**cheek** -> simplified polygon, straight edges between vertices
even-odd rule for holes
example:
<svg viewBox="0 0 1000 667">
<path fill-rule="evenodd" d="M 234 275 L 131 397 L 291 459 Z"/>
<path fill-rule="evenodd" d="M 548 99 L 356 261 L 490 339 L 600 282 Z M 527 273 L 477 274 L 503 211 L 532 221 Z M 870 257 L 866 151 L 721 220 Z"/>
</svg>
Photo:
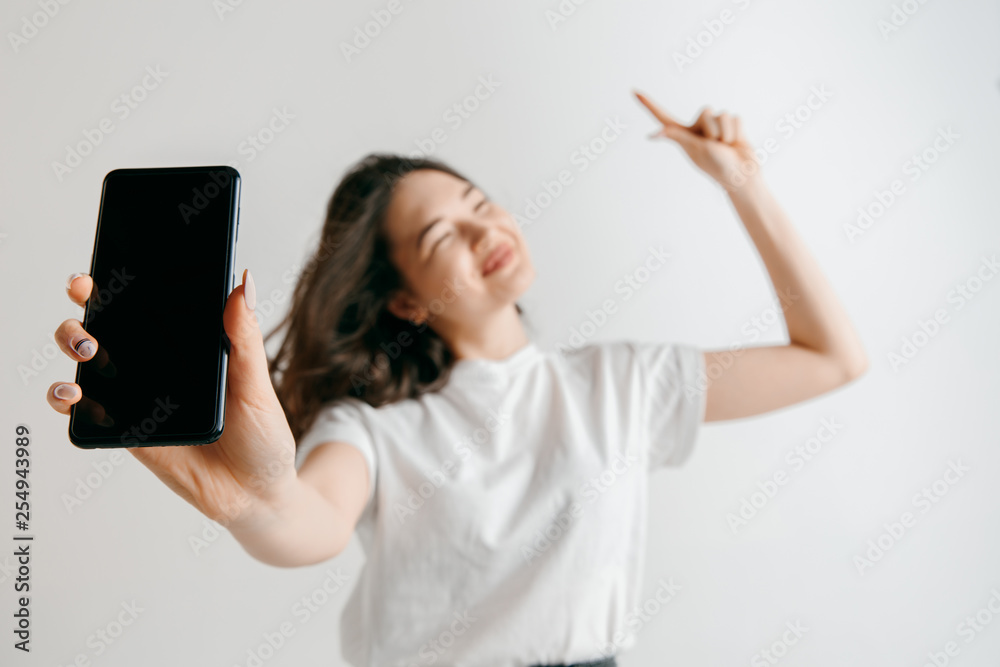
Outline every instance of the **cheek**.
<svg viewBox="0 0 1000 667">
<path fill-rule="evenodd" d="M 436 294 L 454 284 L 457 278 L 461 278 L 466 281 L 479 275 L 478 267 L 469 251 L 455 243 L 454 247 L 439 248 L 440 255 L 429 269 L 427 275 L 429 283 Z"/>
</svg>

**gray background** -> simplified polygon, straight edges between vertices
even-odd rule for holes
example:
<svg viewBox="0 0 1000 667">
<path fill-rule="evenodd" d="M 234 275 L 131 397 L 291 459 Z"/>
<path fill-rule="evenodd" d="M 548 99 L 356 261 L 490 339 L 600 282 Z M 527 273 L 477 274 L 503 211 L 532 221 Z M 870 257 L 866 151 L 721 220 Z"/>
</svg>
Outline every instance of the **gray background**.
<svg viewBox="0 0 1000 667">
<path fill-rule="evenodd" d="M 552 349 L 608 297 L 620 306 L 594 339 L 680 340 L 710 349 L 786 342 L 783 324 L 771 322 L 753 340 L 745 327 L 776 303 L 765 270 L 720 188 L 692 165 L 676 144 L 644 138 L 658 126 L 629 92 L 635 86 L 687 124 L 705 104 L 741 115 L 751 143 L 778 142 L 763 168 L 767 180 L 859 328 L 872 364 L 865 378 L 833 393 L 768 415 L 705 427 L 687 465 L 655 473 L 644 597 L 654 596 L 660 578 L 674 578 L 681 591 L 646 621 L 622 666 L 748 664 L 796 621 L 808 630 L 780 662 L 812 666 L 921 664 L 952 640 L 961 649 L 951 665 L 995 665 L 1000 651 L 1000 622 L 986 605 L 1000 609 L 1000 503 L 997 398 L 1000 280 L 989 280 L 961 310 L 948 297 L 1000 249 L 997 223 L 999 6 L 987 1 L 908 3 L 917 12 L 887 36 L 878 27 L 893 15 L 893 2 L 586 2 L 553 27 L 554 2 L 403 2 L 389 24 L 348 62 L 340 48 L 387 3 L 244 2 L 221 15 L 212 2 L 71 2 L 48 19 L 36 1 L 3 4 L 2 82 L 0 272 L 3 282 L 3 456 L 0 492 L 8 526 L 13 525 L 13 432 L 17 422 L 32 427 L 33 653 L 12 650 L 13 556 L 1 556 L 2 664 L 65 665 L 82 653 L 98 665 L 244 665 L 267 633 L 289 620 L 296 632 L 264 665 L 340 665 L 337 623 L 349 585 L 303 624 L 292 606 L 321 585 L 329 569 L 343 568 L 353 586 L 363 558 L 356 542 L 338 559 L 311 567 L 285 570 L 258 563 L 225 532 L 196 553 L 190 542 L 207 528 L 203 518 L 128 454 L 115 466 L 110 451 L 78 451 L 66 439 L 67 421 L 43 400 L 50 382 L 74 378 L 74 364 L 56 349 L 51 335 L 62 320 L 83 315 L 64 295 L 65 277 L 88 268 L 103 175 L 115 168 L 238 162 L 244 185 L 237 272 L 252 268 L 263 328 L 271 330 L 286 306 L 297 268 L 317 239 L 326 203 L 344 168 L 370 150 L 412 152 L 439 127 L 446 137 L 432 152 L 467 173 L 516 215 L 566 168 L 575 180 L 525 229 L 539 277 L 522 300 L 541 348 Z M 726 517 L 779 469 L 792 477 L 740 531 L 730 530 Z M 613 290 L 616 281 L 642 264 L 651 245 L 665 247 L 673 257 L 628 302 Z M 863 574 L 853 560 L 907 510 L 918 520 Z M 897 178 L 906 191 L 853 243 L 843 230 Z M 889 357 L 941 308 L 950 318 L 908 364 L 894 369 Z M 107 116 L 115 128 L 61 180 L 52 167 Z M 911 181 L 904 164 L 949 126 L 959 137 L 917 180 Z M 795 473 L 784 456 L 816 434 L 825 418 L 844 427 Z M 680 69 L 673 58 L 727 8 L 733 19 L 692 62 Z M 133 600 L 143 611 L 100 656 L 91 637 Z M 951 460 L 970 469 L 924 514 L 912 497 L 943 476 Z M 583 172 L 572 155 L 616 117 L 625 128 Z M 169 73 L 124 119 L 111 104 L 142 81 L 147 66 Z M 295 118 L 252 158 L 240 144 L 266 127 L 276 108 Z M 831 94 L 790 137 L 776 125 L 806 102 L 814 86 Z M 64 499 L 101 466 L 111 471 L 80 505 L 68 510 Z M 477 108 L 456 128 L 445 111 L 463 102 Z M 486 99 L 471 99 L 482 76 L 500 83 Z M 45 24 L 15 49 L 10 38 L 33 21 Z M 980 632 L 961 632 L 960 622 L 982 610 Z M 154 347 L 164 332 L 136 330 Z M 162 307 L 184 311 L 182 294 Z"/>
</svg>

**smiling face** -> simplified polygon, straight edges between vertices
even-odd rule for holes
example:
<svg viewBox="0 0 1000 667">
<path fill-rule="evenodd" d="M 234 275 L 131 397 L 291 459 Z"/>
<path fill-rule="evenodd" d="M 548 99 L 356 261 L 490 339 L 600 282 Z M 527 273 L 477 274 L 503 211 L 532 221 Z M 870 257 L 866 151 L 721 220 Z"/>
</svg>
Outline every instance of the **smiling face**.
<svg viewBox="0 0 1000 667">
<path fill-rule="evenodd" d="M 529 287 L 536 275 L 525 241 L 516 222 L 505 209 L 490 200 L 475 186 L 444 172 L 431 169 L 420 169 L 408 173 L 397 182 L 386 216 L 385 232 L 389 240 L 391 258 L 407 285 L 389 304 L 390 311 L 398 317 L 419 322 L 429 320 L 430 326 L 446 340 L 453 341 L 458 337 L 482 338 L 482 328 L 509 324 L 511 316 L 516 320 L 515 302 Z"/>
</svg>

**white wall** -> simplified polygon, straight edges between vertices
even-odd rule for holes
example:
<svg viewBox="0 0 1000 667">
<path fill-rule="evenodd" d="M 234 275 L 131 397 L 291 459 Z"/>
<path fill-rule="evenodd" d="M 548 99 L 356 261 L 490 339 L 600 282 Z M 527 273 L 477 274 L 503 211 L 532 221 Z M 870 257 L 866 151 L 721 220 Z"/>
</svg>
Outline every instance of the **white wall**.
<svg viewBox="0 0 1000 667">
<path fill-rule="evenodd" d="M 671 142 L 645 140 L 656 124 L 629 92 L 637 87 L 687 123 L 705 103 L 740 115 L 755 146 L 776 138 L 764 174 L 857 325 L 873 363 L 865 378 L 829 395 L 761 417 L 706 426 L 687 466 L 656 473 L 645 591 L 652 597 L 660 578 L 675 578 L 682 591 L 646 623 L 621 665 L 748 664 L 796 621 L 809 629 L 780 662 L 791 665 L 921 665 L 953 639 L 960 651 L 950 665 L 987 665 L 1000 654 L 1000 617 L 973 633 L 958 626 L 1000 591 L 998 410 L 1000 279 L 988 281 L 962 309 L 947 297 L 1000 250 L 997 216 L 999 8 L 987 1 L 904 3 L 917 13 L 885 38 L 878 25 L 892 16 L 893 2 L 586 2 L 553 30 L 545 15 L 557 2 L 411 2 L 349 63 L 339 47 L 387 3 L 244 2 L 220 17 L 212 2 L 69 2 L 16 51 L 9 38 L 42 10 L 35 0 L 4 2 L 2 62 L 0 274 L 3 284 L 2 493 L 6 522 L 0 605 L 5 620 L 2 664 L 67 665 L 81 653 L 101 665 L 170 664 L 247 665 L 247 652 L 287 619 L 297 632 L 265 665 L 341 665 L 336 628 L 346 589 L 305 624 L 291 606 L 339 566 L 354 580 L 362 560 L 357 543 L 338 561 L 290 571 L 259 564 L 225 533 L 196 556 L 188 540 L 203 531 L 204 519 L 130 456 L 72 513 L 62 500 L 111 453 L 75 449 L 66 438 L 67 423 L 43 399 L 50 382 L 73 378 L 74 364 L 55 348 L 52 333 L 62 320 L 83 315 L 64 295 L 67 275 L 88 270 L 102 177 L 112 168 L 238 162 L 244 180 L 238 269 L 252 268 L 260 302 L 276 306 L 264 329 L 276 323 L 292 285 L 283 278 L 315 243 L 328 197 L 345 167 L 371 150 L 412 151 L 439 126 L 448 138 L 433 152 L 473 177 L 516 214 L 565 168 L 574 182 L 525 231 L 540 275 L 523 300 L 543 348 L 552 348 L 614 291 L 615 280 L 641 263 L 649 245 L 664 245 L 674 258 L 600 330 L 598 337 L 685 341 L 708 348 L 785 343 L 783 326 L 775 323 L 752 341 L 742 327 L 774 302 L 765 269 L 722 192 Z M 32 606 L 33 652 L 26 657 L 11 649 L 14 425 L 24 422 L 34 432 Z M 792 479 L 735 535 L 725 518 L 779 469 Z M 918 517 L 880 560 L 861 574 L 853 560 L 906 510 Z M 107 116 L 116 128 L 61 181 L 51 166 Z M 895 370 L 887 357 L 941 308 L 950 318 L 909 363 Z M 863 235 L 850 242 L 843 229 L 898 178 L 906 189 Z M 693 62 L 679 70 L 673 56 L 726 8 L 734 19 Z M 801 471 L 785 461 L 786 452 L 812 437 L 826 418 L 844 426 Z M 911 499 L 959 460 L 970 469 L 926 514 Z M 102 655 L 88 639 L 134 600 L 144 611 Z M 959 137 L 916 182 L 903 166 L 949 126 Z M 626 128 L 583 172 L 571 155 L 616 117 Z M 443 112 L 473 93 L 481 76 L 501 84 L 458 128 L 447 124 Z M 267 124 L 275 108 L 295 115 L 289 126 L 252 159 L 239 145 Z M 169 73 L 125 119 L 111 103 L 140 83 L 148 66 Z M 790 137 L 775 124 L 806 101 L 815 86 L 832 94 Z M 21 377 L 34 358 L 39 372 Z"/>
</svg>

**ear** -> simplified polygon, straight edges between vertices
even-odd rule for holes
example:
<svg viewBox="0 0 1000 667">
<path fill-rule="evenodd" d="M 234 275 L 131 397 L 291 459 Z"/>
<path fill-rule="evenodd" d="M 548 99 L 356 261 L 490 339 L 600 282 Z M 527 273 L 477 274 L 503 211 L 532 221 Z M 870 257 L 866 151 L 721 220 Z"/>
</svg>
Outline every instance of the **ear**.
<svg viewBox="0 0 1000 667">
<path fill-rule="evenodd" d="M 389 301 L 386 307 L 392 314 L 401 319 L 405 320 L 409 320 L 417 315 L 418 307 L 412 299 L 402 291 L 398 291 Z"/>
</svg>

